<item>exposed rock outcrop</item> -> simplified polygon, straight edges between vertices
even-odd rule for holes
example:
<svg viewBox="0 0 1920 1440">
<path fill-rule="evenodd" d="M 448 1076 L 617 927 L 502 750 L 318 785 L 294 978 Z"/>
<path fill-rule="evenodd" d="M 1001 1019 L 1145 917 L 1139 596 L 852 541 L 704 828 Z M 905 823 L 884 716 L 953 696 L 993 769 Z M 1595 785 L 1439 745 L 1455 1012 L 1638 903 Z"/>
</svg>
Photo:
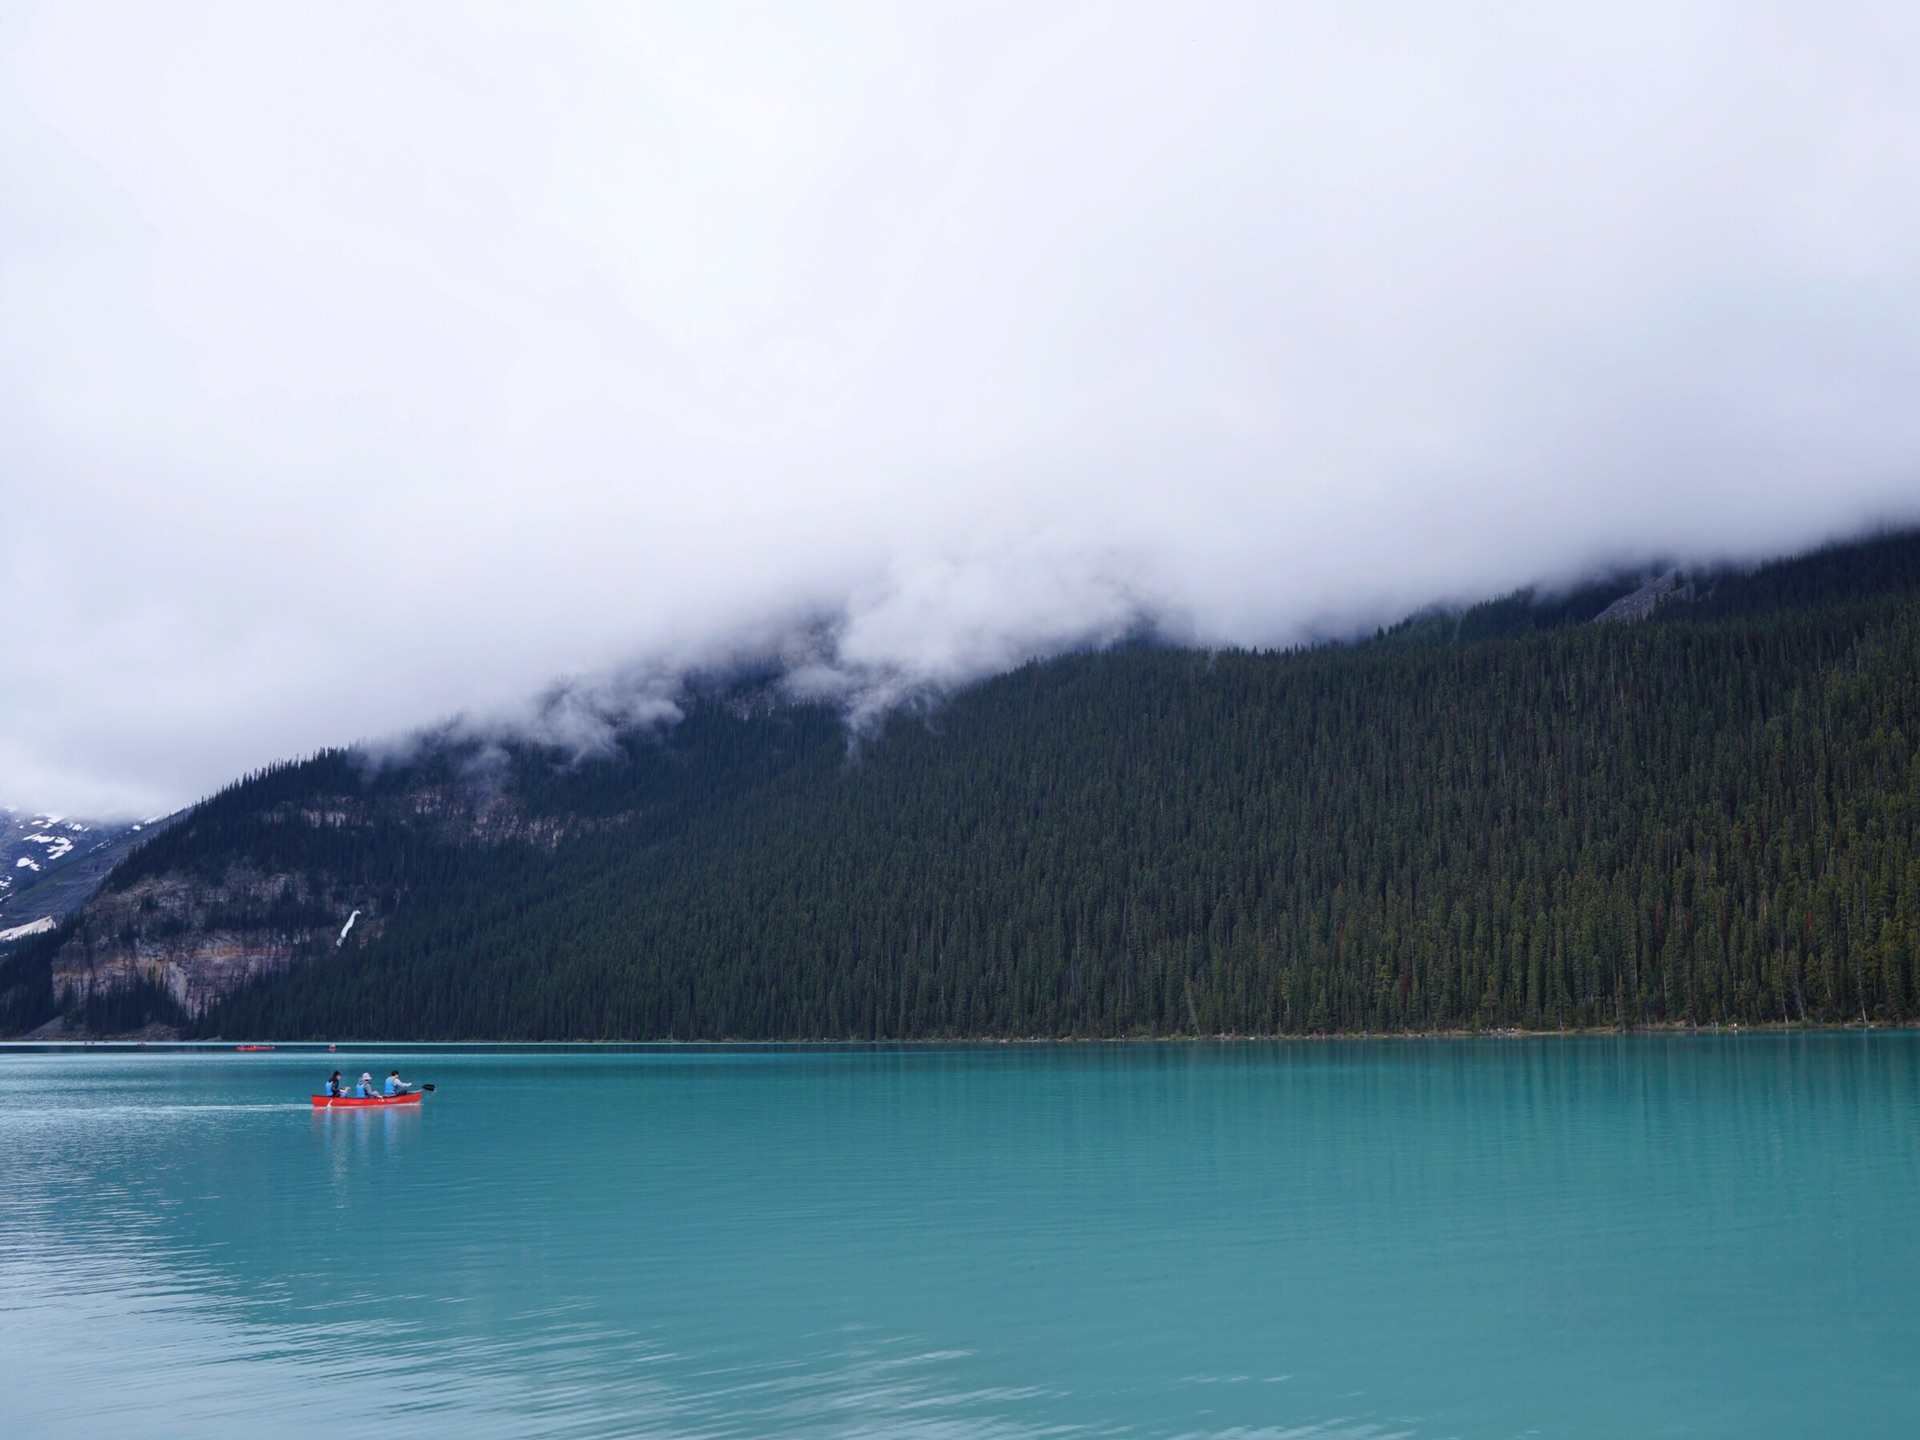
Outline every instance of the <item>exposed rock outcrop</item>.
<svg viewBox="0 0 1920 1440">
<path fill-rule="evenodd" d="M 167 993 L 190 1021 L 245 984 L 297 964 L 323 960 L 343 948 L 377 941 L 405 891 L 349 880 L 353 864 L 340 873 L 322 858 L 330 848 L 309 846 L 288 836 L 287 852 L 313 858 L 270 869 L 251 862 L 233 863 L 213 877 L 193 865 L 148 858 L 148 875 L 136 866 L 87 902 L 51 963 L 54 1001 L 66 1009 L 143 981 Z M 456 846 L 527 844 L 551 851 L 571 835 L 620 823 L 627 814 L 592 817 L 531 813 L 503 786 L 480 774 L 392 788 L 373 785 L 359 793 L 338 793 L 271 805 L 249 817 L 254 831 L 329 832 L 343 842 L 339 854 L 402 834 L 409 844 Z M 181 817 L 181 841 L 191 843 L 203 818 L 198 811 Z"/>
<path fill-rule="evenodd" d="M 1594 618 L 1593 623 L 1641 621 L 1650 618 L 1663 604 L 1692 597 L 1692 585 L 1684 582 L 1680 571 L 1672 570 L 1650 579 L 1633 592 L 1615 601 Z"/>
<path fill-rule="evenodd" d="M 308 875 L 264 875 L 236 867 L 215 884 L 179 875 L 150 876 L 123 890 L 100 895 L 87 908 L 73 935 L 54 956 L 52 975 L 56 1001 L 64 1006 L 143 980 L 167 992 L 188 1018 L 196 1017 L 239 986 L 299 962 L 333 953 L 347 914 L 362 912 L 351 933 L 357 944 L 377 936 L 384 920 L 378 898 L 362 888 L 325 886 Z"/>
</svg>

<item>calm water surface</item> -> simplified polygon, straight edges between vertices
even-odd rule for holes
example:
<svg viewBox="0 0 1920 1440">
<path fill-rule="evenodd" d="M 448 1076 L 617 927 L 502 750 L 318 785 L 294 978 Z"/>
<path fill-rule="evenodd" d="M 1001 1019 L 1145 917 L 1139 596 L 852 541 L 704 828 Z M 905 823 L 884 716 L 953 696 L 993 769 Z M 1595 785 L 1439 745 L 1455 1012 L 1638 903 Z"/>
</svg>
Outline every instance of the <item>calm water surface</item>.
<svg viewBox="0 0 1920 1440">
<path fill-rule="evenodd" d="M 1497 1042 L 914 1049 L 361 1050 L 320 1053 L 0 1051 L 0 1432 L 10 1436 L 1458 1436 L 1915 1436 L 1920 1428 L 1920 1036 L 1854 1035 Z M 398 1065 L 440 1087 L 416 1113 L 313 1113 L 304 1098 L 335 1063 L 350 1073 Z"/>
</svg>

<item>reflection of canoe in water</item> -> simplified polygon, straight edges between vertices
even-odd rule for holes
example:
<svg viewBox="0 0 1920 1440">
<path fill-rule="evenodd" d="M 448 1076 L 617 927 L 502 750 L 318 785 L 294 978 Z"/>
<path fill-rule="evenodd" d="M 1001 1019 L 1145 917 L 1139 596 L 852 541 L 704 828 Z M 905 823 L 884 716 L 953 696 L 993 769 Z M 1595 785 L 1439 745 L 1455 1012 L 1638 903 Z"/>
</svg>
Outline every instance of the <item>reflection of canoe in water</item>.
<svg viewBox="0 0 1920 1440">
<path fill-rule="evenodd" d="M 415 1091 L 395 1096 L 363 1098 L 344 1096 L 313 1095 L 309 1098 L 315 1108 L 368 1108 L 414 1104 L 420 1104 L 423 1092 Z"/>
</svg>

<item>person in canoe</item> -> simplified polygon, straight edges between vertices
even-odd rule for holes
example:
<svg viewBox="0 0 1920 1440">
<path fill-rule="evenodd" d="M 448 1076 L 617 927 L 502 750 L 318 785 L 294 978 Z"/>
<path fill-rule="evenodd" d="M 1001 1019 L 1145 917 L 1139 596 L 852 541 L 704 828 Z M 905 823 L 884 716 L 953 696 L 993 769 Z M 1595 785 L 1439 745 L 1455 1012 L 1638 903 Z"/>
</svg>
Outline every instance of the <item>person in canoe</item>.
<svg viewBox="0 0 1920 1440">
<path fill-rule="evenodd" d="M 370 1072 L 364 1072 L 354 1088 L 354 1097 L 364 1099 L 377 1098 L 377 1092 Z"/>
<path fill-rule="evenodd" d="M 336 1069 L 326 1083 L 326 1094 L 330 1097 L 340 1097 L 344 1095 L 345 1091 L 343 1086 L 341 1072 Z"/>
<path fill-rule="evenodd" d="M 400 1076 L 398 1070 L 393 1069 L 384 1083 L 383 1093 L 387 1097 L 392 1097 L 406 1093 L 414 1088 L 411 1083 L 403 1080 Z"/>
</svg>

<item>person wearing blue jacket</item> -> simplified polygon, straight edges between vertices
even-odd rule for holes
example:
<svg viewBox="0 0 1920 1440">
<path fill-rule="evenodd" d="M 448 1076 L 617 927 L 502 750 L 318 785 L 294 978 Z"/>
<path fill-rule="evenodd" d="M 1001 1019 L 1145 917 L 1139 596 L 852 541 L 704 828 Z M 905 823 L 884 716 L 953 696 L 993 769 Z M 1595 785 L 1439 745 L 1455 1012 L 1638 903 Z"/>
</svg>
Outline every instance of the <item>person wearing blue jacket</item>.
<svg viewBox="0 0 1920 1440">
<path fill-rule="evenodd" d="M 396 1069 L 391 1071 L 384 1084 L 384 1094 L 389 1097 L 404 1093 L 411 1088 L 410 1083 L 401 1079 Z"/>
</svg>

